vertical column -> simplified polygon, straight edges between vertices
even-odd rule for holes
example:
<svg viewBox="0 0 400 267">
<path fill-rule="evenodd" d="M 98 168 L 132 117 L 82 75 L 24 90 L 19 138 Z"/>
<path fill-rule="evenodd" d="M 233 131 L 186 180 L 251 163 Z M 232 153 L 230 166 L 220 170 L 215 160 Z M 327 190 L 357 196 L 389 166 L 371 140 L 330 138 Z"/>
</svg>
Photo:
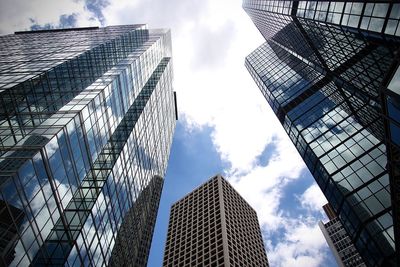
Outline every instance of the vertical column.
<svg viewBox="0 0 400 267">
<path fill-rule="evenodd" d="M 218 185 L 218 190 L 219 202 L 221 213 L 221 218 L 222 236 L 223 244 L 224 262 L 224 266 L 226 267 L 230 267 L 229 250 L 228 244 L 227 229 L 225 214 L 224 204 L 223 191 L 223 187 L 221 177 L 220 175 L 217 175 Z"/>
</svg>

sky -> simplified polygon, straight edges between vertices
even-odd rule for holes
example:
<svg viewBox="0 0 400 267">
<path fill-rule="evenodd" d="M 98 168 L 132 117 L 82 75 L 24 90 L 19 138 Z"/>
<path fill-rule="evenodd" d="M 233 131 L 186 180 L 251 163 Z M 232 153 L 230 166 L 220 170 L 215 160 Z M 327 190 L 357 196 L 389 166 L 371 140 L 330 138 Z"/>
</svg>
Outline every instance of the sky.
<svg viewBox="0 0 400 267">
<path fill-rule="evenodd" d="M 101 26 L 125 24 L 147 23 L 150 28 L 171 28 L 172 34 L 174 77 L 174 88 L 177 93 L 179 116 L 176 128 L 149 260 L 148 267 L 161 266 L 166 236 L 170 205 L 217 173 L 222 174 L 251 205 L 257 211 L 269 260 L 271 266 L 337 266 L 318 226 L 318 220 L 327 221 L 321 207 L 325 204 L 326 200 L 274 114 L 244 66 L 244 58 L 264 42 L 263 38 L 242 8 L 241 0 L 205 0 L 201 1 L 183 0 L 40 0 L 0 0 L 0 35 L 7 34 L 20 30 L 68 27 Z"/>
</svg>

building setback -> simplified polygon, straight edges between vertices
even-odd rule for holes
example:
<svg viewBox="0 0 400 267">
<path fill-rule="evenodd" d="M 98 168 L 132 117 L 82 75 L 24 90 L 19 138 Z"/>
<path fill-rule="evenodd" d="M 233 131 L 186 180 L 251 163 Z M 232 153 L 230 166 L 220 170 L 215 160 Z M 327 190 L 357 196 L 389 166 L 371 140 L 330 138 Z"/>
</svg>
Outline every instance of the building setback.
<svg viewBox="0 0 400 267">
<path fill-rule="evenodd" d="M 140 266 L 146 266 L 157 211 L 175 125 L 176 111 L 172 82 L 171 41 L 169 29 L 147 29 L 147 25 L 125 25 L 121 26 L 98 27 L 22 32 L 0 37 L 0 261 L 0 266 L 46 266 L 50 265 L 77 266 L 106 266 L 113 263 Z"/>
<path fill-rule="evenodd" d="M 245 65 L 294 144 L 365 262 L 369 266 L 398 266 L 399 262 L 400 152 L 400 70 L 399 66 L 400 44 L 400 4 L 395 1 L 283 1 L 244 0 L 243 7 L 267 41 L 246 57 Z"/>
<path fill-rule="evenodd" d="M 328 216 L 329 220 L 327 223 L 319 222 L 319 226 L 334 256 L 336 261 L 340 267 L 364 267 L 366 266 L 343 226 L 339 220 L 330 206 L 327 204 L 323 206 L 323 208 Z"/>
<path fill-rule="evenodd" d="M 256 212 L 251 207 L 222 176 L 217 175 L 171 206 L 167 238 L 163 263 L 163 267 L 182 266 L 269 266 L 263 242 Z"/>
</svg>

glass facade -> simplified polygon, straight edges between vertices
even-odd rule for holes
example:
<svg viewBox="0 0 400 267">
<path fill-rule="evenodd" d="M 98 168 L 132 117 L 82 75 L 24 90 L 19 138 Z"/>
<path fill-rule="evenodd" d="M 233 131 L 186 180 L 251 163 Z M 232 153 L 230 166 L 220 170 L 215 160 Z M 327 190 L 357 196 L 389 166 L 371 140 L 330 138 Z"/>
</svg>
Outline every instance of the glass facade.
<svg viewBox="0 0 400 267">
<path fill-rule="evenodd" d="M 244 0 L 243 7 L 267 41 L 246 58 L 245 65 L 296 147 L 346 230 L 368 266 L 396 266 L 397 249 L 399 237 L 400 169 L 400 149 L 398 140 L 400 123 L 399 71 L 397 71 L 399 64 L 400 41 L 398 31 L 400 5 L 394 1 L 365 2 L 337 1 L 278 1 Z"/>
<path fill-rule="evenodd" d="M 133 205 L 125 216 L 122 224 L 117 236 L 115 245 L 108 266 L 113 267 L 126 266 L 128 262 L 133 266 L 146 266 L 152 239 L 154 227 L 158 210 L 158 206 L 164 181 L 162 177 L 158 176 L 154 176 L 148 185 L 140 194 Z"/>
<path fill-rule="evenodd" d="M 337 217 L 333 210 L 330 208 L 329 203 L 322 207 L 324 208 L 325 212 L 329 209 L 329 213 L 327 213 L 329 220 L 327 223 L 319 222 L 319 226 L 334 256 L 338 266 L 343 267 L 366 267 L 366 266 L 358 252 L 340 221 Z"/>
<path fill-rule="evenodd" d="M 1 265 L 22 266 L 64 265 L 69 266 L 108 265 L 111 257 L 116 262 L 136 260 L 140 266 L 145 266 L 153 229 L 164 176 L 175 126 L 176 109 L 172 87 L 172 68 L 170 31 L 161 29 L 147 29 L 147 25 L 125 25 L 100 28 L 81 28 L 61 30 L 22 32 L 0 37 L 0 101 L 0 245 Z M 130 224 L 143 228 L 132 230 L 147 233 L 137 239 L 132 239 L 131 247 L 140 252 L 134 254 L 118 253 L 123 250 L 119 244 L 125 233 L 129 234 Z M 137 216 L 139 209 L 142 216 Z"/>
</svg>

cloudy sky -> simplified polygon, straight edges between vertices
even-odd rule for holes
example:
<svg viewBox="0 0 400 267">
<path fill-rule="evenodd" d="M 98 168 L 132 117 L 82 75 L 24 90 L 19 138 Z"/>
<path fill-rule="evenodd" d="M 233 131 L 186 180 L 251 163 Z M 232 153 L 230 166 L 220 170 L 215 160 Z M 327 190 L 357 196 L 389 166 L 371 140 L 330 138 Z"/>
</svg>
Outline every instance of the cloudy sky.
<svg viewBox="0 0 400 267">
<path fill-rule="evenodd" d="M 179 0 L 56 0 L 0 0 L 0 34 L 7 34 L 19 30 L 37 29 L 43 27 L 103 26 L 121 24 L 148 23 L 150 28 L 172 28 L 174 74 L 174 84 L 178 99 L 179 119 L 176 130 L 148 266 L 161 266 L 167 228 L 170 205 L 216 173 L 222 173 L 239 192 L 257 211 L 269 259 L 271 266 L 336 266 L 317 224 L 320 219 L 327 221 L 320 208 L 326 201 L 274 114 L 244 67 L 244 57 L 264 42 L 261 35 L 241 7 L 241 0 L 205 0 L 201 1 Z"/>
</svg>

